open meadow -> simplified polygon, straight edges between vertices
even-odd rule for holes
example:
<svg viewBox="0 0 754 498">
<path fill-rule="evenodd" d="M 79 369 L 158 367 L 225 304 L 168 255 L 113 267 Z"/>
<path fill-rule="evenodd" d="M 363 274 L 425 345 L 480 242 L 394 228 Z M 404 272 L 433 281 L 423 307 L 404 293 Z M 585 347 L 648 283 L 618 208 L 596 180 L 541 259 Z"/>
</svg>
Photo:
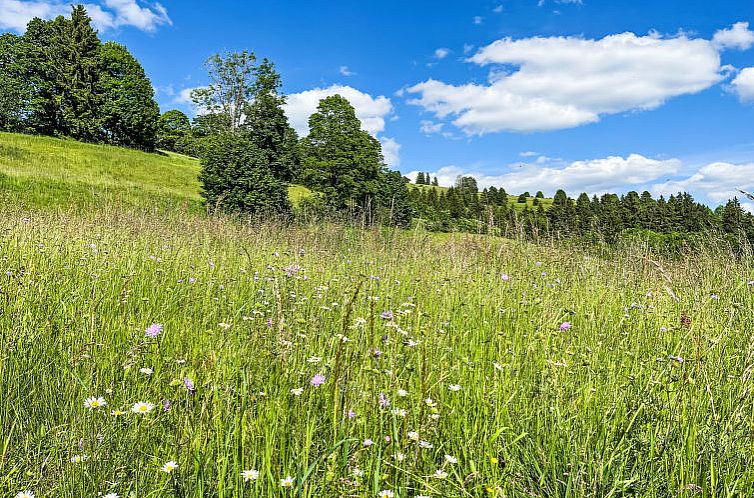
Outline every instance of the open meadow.
<svg viewBox="0 0 754 498">
<path fill-rule="evenodd" d="M 416 497 L 741 496 L 754 487 L 751 438 L 754 421 L 751 259 L 713 251 L 677 261 L 657 261 L 636 247 L 602 255 L 488 237 L 325 226 L 306 228 L 245 225 L 176 213 L 159 217 L 105 210 L 84 214 L 5 211 L 1 218 L 0 329 L 0 494 L 8 497 L 25 488 L 42 497 L 78 497 L 114 493 L 122 497 L 336 497 L 347 496 Z"/>
</svg>

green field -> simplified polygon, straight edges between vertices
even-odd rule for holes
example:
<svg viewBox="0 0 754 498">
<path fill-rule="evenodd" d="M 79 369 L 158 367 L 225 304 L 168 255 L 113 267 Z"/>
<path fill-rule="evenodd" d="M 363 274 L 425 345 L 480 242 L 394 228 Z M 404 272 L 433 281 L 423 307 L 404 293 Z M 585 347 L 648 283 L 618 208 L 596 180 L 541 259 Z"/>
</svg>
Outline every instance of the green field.
<svg viewBox="0 0 754 498">
<path fill-rule="evenodd" d="M 201 214 L 195 160 L 173 155 L 161 156 L 50 139 L 0 135 L 4 203 L 0 211 L 0 497 L 30 489 L 39 497 L 246 497 L 627 497 L 748 497 L 754 489 L 754 293 L 752 256 L 736 256 L 710 240 L 709 251 L 672 261 L 661 260 L 637 246 L 616 249 L 610 254 L 482 236 L 382 229 L 362 230 L 331 224 L 304 226 L 249 225 Z M 163 324 L 156 338 L 145 333 L 154 324 Z M 159 214 L 149 212 L 150 203 L 161 203 Z M 119 202 L 120 209 L 100 209 Z"/>
</svg>

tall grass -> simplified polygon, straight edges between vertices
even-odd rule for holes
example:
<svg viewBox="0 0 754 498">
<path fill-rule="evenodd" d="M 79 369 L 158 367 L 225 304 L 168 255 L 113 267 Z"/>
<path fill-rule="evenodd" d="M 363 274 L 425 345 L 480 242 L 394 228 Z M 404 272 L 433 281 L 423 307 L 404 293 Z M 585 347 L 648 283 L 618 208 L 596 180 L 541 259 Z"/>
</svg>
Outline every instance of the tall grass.
<svg viewBox="0 0 754 498">
<path fill-rule="evenodd" d="M 712 251 L 669 262 L 628 247 L 607 259 L 575 248 L 561 250 L 488 237 L 365 230 L 325 225 L 309 228 L 240 225 L 226 220 L 177 214 L 163 219 L 131 213 L 99 211 L 87 214 L 1 214 L 0 228 L 0 497 L 31 489 L 39 497 L 83 497 L 116 492 L 120 497 L 315 497 L 376 496 L 384 490 L 399 496 L 461 497 L 746 496 L 754 491 L 752 432 L 754 422 L 751 261 Z M 129 411 L 136 402 L 151 402 L 155 409 L 143 416 Z M 83 402 L 92 396 L 105 398 L 106 406 L 89 410 Z M 164 331 L 154 339 L 144 333 L 152 323 L 161 323 Z M 160 470 L 168 460 L 179 464 L 171 474 Z M 258 470 L 258 479 L 243 480 L 244 470 Z M 311 385 L 317 374 L 325 376 L 322 386 Z M 290 488 L 280 486 L 286 476 L 294 478 Z"/>
</svg>

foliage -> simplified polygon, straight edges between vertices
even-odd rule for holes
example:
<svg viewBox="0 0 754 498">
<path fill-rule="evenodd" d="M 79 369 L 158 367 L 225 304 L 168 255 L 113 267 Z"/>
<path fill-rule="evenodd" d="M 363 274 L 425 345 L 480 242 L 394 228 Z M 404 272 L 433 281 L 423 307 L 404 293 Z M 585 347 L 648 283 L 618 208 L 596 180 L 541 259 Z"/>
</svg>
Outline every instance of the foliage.
<svg viewBox="0 0 754 498">
<path fill-rule="evenodd" d="M 203 151 L 201 159 L 202 170 L 199 177 L 202 187 L 202 195 L 209 209 L 256 215 L 264 215 L 289 212 L 290 206 L 287 195 L 287 183 L 281 180 L 271 168 L 266 153 L 253 143 L 249 136 L 244 132 L 229 133 L 211 138 Z"/>
</svg>

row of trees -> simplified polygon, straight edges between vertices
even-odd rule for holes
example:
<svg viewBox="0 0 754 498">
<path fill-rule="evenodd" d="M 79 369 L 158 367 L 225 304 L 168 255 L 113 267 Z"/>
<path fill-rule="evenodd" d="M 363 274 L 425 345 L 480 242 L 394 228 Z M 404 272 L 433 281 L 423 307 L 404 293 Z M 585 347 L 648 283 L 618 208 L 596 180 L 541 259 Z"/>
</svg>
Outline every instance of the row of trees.
<svg viewBox="0 0 754 498">
<path fill-rule="evenodd" d="M 542 193 L 538 191 L 531 205 L 526 200 L 531 198 L 528 192 L 518 196 L 514 203 L 503 188 L 490 187 L 479 191 L 472 177 L 459 177 L 454 186 L 446 189 L 413 188 L 409 197 L 417 215 L 430 230 L 448 231 L 456 230 L 481 232 L 516 233 L 534 237 L 542 235 L 588 239 L 598 238 L 612 243 L 625 231 L 665 234 L 690 234 L 714 231 L 731 234 L 744 234 L 749 240 L 754 241 L 754 216 L 743 209 L 738 199 L 734 198 L 714 211 L 695 201 L 689 193 L 683 193 L 655 199 L 646 191 L 639 193 L 632 191 L 624 195 L 606 194 L 599 197 L 582 193 L 575 200 L 559 189 L 547 207 Z"/>
<path fill-rule="evenodd" d="M 305 202 L 319 213 L 338 214 L 361 218 L 370 223 L 382 221 L 398 225 L 409 225 L 414 214 L 409 203 L 408 182 L 400 173 L 386 169 L 379 141 L 363 129 L 353 107 L 343 96 L 335 95 L 321 100 L 316 111 L 309 119 L 309 134 L 299 140 L 283 110 L 285 98 L 281 91 L 281 78 L 273 63 L 266 59 L 259 61 L 252 51 L 212 56 L 206 63 L 210 85 L 192 92 L 192 100 L 204 113 L 190 126 L 187 118 L 176 111 L 169 111 L 161 117 L 159 143 L 167 148 L 193 147 L 200 158 L 202 166 L 200 177 L 203 195 L 210 209 L 255 215 L 288 214 L 291 209 L 288 197 L 288 184 L 294 181 L 315 191 L 315 197 Z"/>
<path fill-rule="evenodd" d="M 123 45 L 111 42 L 102 43 L 93 27 L 84 7 L 74 6 L 70 19 L 61 16 L 49 21 L 36 18 L 29 22 L 25 33 L 21 36 L 8 33 L 0 35 L 0 130 L 64 136 L 86 141 L 108 143 L 148 150 L 155 149 L 159 107 L 155 101 L 153 88 L 142 67 Z"/>
</svg>

